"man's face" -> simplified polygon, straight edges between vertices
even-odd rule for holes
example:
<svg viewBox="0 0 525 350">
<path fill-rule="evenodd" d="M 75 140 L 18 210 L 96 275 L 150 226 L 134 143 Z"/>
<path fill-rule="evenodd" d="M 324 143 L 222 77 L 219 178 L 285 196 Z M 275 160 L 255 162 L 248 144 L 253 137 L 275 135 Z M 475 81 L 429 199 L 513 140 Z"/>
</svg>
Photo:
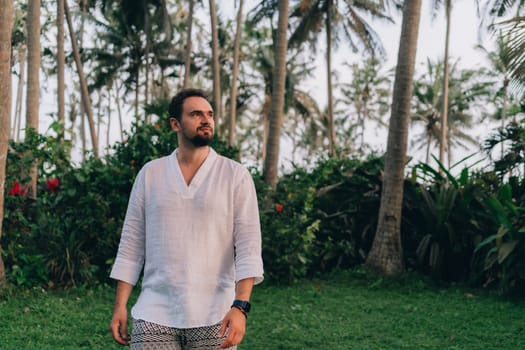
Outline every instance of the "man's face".
<svg viewBox="0 0 525 350">
<path fill-rule="evenodd" d="M 213 138 L 214 128 L 213 109 L 206 99 L 201 97 L 193 96 L 185 99 L 183 103 L 182 114 L 180 122 L 172 118 L 171 124 L 173 130 L 179 132 L 179 137 L 185 139 L 190 142 L 193 146 L 198 147 L 206 146 L 210 144 Z"/>
</svg>

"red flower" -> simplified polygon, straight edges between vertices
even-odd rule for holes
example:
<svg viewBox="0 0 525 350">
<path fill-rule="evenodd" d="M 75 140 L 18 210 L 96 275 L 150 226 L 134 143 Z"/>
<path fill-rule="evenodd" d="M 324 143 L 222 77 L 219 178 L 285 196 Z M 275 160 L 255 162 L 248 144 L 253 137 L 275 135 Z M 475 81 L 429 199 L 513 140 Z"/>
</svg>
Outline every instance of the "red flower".
<svg viewBox="0 0 525 350">
<path fill-rule="evenodd" d="M 56 192 L 59 186 L 59 182 L 58 178 L 51 177 L 47 179 L 47 186 L 49 191 L 54 193 L 55 192 Z"/>
<path fill-rule="evenodd" d="M 281 204 L 276 204 L 275 209 L 275 211 L 279 213 L 283 211 L 283 205 Z"/>
<path fill-rule="evenodd" d="M 20 188 L 20 183 L 17 181 L 16 180 L 13 184 L 13 186 L 8 192 L 9 195 L 13 195 L 14 196 L 18 195 L 22 196 L 26 193 L 26 189 L 22 188 Z"/>
</svg>

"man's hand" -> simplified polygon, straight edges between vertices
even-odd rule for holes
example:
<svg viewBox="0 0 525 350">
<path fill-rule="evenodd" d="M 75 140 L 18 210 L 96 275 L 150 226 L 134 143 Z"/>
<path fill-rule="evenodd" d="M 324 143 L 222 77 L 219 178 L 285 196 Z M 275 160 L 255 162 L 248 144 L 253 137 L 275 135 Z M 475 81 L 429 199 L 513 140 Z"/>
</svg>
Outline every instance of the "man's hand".
<svg viewBox="0 0 525 350">
<path fill-rule="evenodd" d="M 220 348 L 224 349 L 230 347 L 237 345 L 241 342 L 245 334 L 246 328 L 246 317 L 241 310 L 234 307 L 230 309 L 230 310 L 223 319 L 221 328 L 218 335 L 219 337 L 223 337 L 226 333 L 228 331 L 227 337 L 221 345 Z"/>
<path fill-rule="evenodd" d="M 115 341 L 122 345 L 129 345 L 130 337 L 127 330 L 128 316 L 127 309 L 124 307 L 122 308 L 115 309 L 110 325 L 110 330 Z"/>
</svg>

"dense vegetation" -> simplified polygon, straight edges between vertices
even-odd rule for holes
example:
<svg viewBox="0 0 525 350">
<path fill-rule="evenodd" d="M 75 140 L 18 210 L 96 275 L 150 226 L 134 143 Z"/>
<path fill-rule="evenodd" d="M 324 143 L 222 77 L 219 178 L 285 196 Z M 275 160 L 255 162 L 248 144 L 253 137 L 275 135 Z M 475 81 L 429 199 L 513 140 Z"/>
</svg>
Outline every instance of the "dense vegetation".
<svg viewBox="0 0 525 350">
<path fill-rule="evenodd" d="M 121 226 L 134 176 L 146 161 L 171 153 L 176 144 L 176 135 L 159 125 L 136 124 L 126 142 L 116 144 L 111 154 L 101 159 L 91 158 L 76 167 L 68 158 L 66 146 L 52 137 L 34 134 L 23 143 L 12 143 L 7 166 L 7 189 L 2 250 L 9 281 L 16 286 L 91 286 L 105 283 L 117 248 Z M 452 170 L 426 164 L 416 164 L 405 181 L 402 230 L 404 262 L 407 268 L 429 276 L 437 281 L 466 283 L 479 287 L 495 288 L 502 292 L 516 293 L 525 291 L 525 245 L 525 181 L 511 175 L 523 162 L 523 158 L 525 135 L 523 125 L 514 124 L 486 142 L 489 150 L 505 139 L 514 145 L 504 157 L 494 162 L 494 169 L 476 172 L 464 167 L 457 176 L 452 176 Z M 364 262 L 374 237 L 382 183 L 382 157 L 373 155 L 363 159 L 325 158 L 305 168 L 298 167 L 281 177 L 276 192 L 271 191 L 255 169 L 253 175 L 258 189 L 263 235 L 263 251 L 267 280 L 276 283 L 290 283 L 302 277 L 360 265 Z M 35 200 L 24 193 L 29 178 L 28 171 L 33 161 L 39 164 L 39 195 Z M 214 146 L 219 153 L 236 159 L 237 151 L 216 140 Z"/>
</svg>

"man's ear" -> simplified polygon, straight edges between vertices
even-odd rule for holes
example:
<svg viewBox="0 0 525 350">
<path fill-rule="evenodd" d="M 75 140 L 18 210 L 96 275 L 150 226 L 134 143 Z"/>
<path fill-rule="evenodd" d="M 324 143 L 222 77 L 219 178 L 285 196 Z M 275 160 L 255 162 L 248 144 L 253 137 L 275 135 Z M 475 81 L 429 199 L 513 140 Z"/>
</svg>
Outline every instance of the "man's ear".
<svg viewBox="0 0 525 350">
<path fill-rule="evenodd" d="M 172 130 L 178 132 L 180 130 L 180 126 L 178 120 L 176 118 L 172 117 L 170 117 L 169 121 Z"/>
</svg>

